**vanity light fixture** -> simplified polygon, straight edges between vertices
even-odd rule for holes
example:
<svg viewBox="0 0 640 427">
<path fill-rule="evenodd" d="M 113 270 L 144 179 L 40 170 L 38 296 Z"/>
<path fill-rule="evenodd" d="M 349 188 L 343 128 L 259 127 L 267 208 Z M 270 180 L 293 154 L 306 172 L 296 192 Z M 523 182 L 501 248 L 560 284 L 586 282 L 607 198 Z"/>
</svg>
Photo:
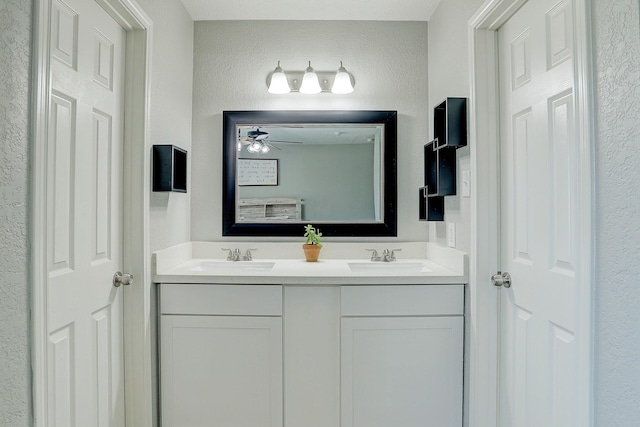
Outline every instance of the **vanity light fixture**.
<svg viewBox="0 0 640 427">
<path fill-rule="evenodd" d="M 291 92 L 297 92 L 305 94 L 314 94 L 324 92 L 329 92 L 337 94 L 346 94 L 354 92 L 353 84 L 354 80 L 352 75 L 348 72 L 340 60 L 340 66 L 337 72 L 327 71 L 316 71 L 312 68 L 310 60 L 305 71 L 289 71 L 285 72 L 280 65 L 280 60 L 278 64 L 267 80 L 268 92 L 274 94 L 285 94 Z"/>
</svg>

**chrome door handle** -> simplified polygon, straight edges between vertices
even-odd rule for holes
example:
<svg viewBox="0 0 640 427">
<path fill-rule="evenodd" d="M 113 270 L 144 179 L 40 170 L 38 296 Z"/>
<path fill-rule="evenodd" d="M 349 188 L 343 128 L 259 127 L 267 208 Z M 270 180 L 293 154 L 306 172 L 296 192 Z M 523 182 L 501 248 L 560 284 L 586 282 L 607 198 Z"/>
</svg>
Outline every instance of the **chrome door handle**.
<svg viewBox="0 0 640 427">
<path fill-rule="evenodd" d="M 501 273 L 503 272 L 498 271 L 496 275 L 495 273 L 491 278 L 492 284 L 495 286 L 502 286 L 506 288 L 510 288 L 511 286 L 511 277 L 509 273 L 507 272 Z"/>
<path fill-rule="evenodd" d="M 133 282 L 133 275 L 127 273 L 123 273 L 119 271 L 118 271 L 114 274 L 113 279 L 113 286 L 115 287 L 119 287 L 123 285 L 127 286 L 132 284 Z"/>
</svg>

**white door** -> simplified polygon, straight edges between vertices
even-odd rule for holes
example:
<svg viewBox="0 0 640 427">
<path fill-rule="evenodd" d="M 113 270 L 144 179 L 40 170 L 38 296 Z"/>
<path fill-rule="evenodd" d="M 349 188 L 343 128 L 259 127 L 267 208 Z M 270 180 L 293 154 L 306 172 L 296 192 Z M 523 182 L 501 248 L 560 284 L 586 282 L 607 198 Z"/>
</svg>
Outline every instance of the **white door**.
<svg viewBox="0 0 640 427">
<path fill-rule="evenodd" d="M 112 286 L 112 276 L 122 265 L 122 172 L 124 45 L 126 32 L 93 0 L 53 0 L 50 19 L 51 79 L 49 129 L 47 141 L 47 211 L 48 270 L 47 301 L 49 346 L 48 351 L 48 419 L 46 425 L 59 427 L 124 426 L 123 313 L 122 288 Z"/>
<path fill-rule="evenodd" d="M 577 289 L 577 187 L 576 174 L 577 142 L 575 136 L 574 101 L 574 62 L 572 48 L 572 4 L 570 0 L 529 0 L 498 32 L 500 85 L 501 181 L 501 230 L 500 263 L 502 271 L 510 273 L 512 286 L 500 290 L 500 341 L 499 415 L 501 427 L 522 427 L 526 426 L 565 427 L 574 426 L 578 409 L 576 404 L 577 342 L 581 337 L 578 328 Z"/>
</svg>

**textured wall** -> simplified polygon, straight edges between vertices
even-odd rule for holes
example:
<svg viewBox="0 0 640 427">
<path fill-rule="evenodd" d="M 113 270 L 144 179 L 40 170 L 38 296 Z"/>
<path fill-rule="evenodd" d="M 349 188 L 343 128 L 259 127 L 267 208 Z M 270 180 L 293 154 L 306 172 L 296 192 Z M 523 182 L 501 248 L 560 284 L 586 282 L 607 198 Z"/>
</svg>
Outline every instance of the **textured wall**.
<svg viewBox="0 0 640 427">
<path fill-rule="evenodd" d="M 137 1 L 153 22 L 153 31 L 151 75 L 149 130 L 151 144 L 173 144 L 188 150 L 189 163 L 193 159 L 191 149 L 193 71 L 193 31 L 194 23 L 179 0 L 139 0 Z M 150 244 L 151 252 L 190 240 L 190 222 L 191 184 L 188 174 L 188 193 L 151 193 L 150 204 Z"/>
<path fill-rule="evenodd" d="M 0 283 L 0 427 L 25 427 L 31 425 L 31 405 L 29 331 L 28 228 L 28 176 L 29 94 L 31 6 L 31 2 L 20 0 L 2 0 L 0 4 L 0 272 L 2 276 Z"/>
<path fill-rule="evenodd" d="M 427 133 L 427 24 L 414 22 L 280 21 L 251 21 L 223 22 L 197 22 L 195 28 L 193 149 L 195 154 L 193 164 L 192 239 L 197 240 L 221 240 L 222 142 L 222 110 L 316 109 L 347 109 L 398 110 L 398 240 L 427 240 L 427 224 L 418 221 L 417 189 L 423 181 L 422 149 Z M 268 75 L 275 67 L 280 59 L 285 70 L 304 70 L 309 59 L 316 70 L 336 70 L 341 59 L 355 78 L 355 92 L 347 95 L 319 94 L 314 96 L 295 93 L 284 95 L 272 95 L 267 92 L 266 81 Z"/>
<path fill-rule="evenodd" d="M 596 154 L 597 204 L 597 282 L 595 306 L 596 338 L 596 372 L 595 379 L 596 425 L 610 427 L 630 427 L 638 425 L 640 418 L 640 298 L 640 51 L 640 25 L 638 0 L 594 0 L 594 20 L 598 123 Z"/>
<path fill-rule="evenodd" d="M 470 97 L 470 74 L 468 35 L 468 21 L 485 0 L 449 0 L 441 2 L 429 22 L 429 106 L 431 110 L 429 116 L 430 136 L 433 136 L 433 107 L 438 104 L 447 97 Z M 456 223 L 456 248 L 466 252 L 470 251 L 470 198 L 461 196 L 461 171 L 470 169 L 469 147 L 457 150 L 457 195 L 445 197 L 445 222 L 430 222 L 429 240 L 447 246 L 446 223 Z"/>
</svg>

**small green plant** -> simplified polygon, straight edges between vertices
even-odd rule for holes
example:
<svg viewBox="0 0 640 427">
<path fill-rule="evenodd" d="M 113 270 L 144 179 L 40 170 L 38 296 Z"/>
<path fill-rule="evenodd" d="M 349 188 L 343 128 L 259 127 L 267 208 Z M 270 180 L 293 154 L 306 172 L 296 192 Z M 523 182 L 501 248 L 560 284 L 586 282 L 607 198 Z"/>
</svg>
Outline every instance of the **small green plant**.
<svg viewBox="0 0 640 427">
<path fill-rule="evenodd" d="M 322 237 L 322 234 L 319 229 L 317 229 L 310 224 L 305 226 L 305 230 L 304 237 L 306 237 L 306 244 L 310 244 L 318 246 L 320 248 L 323 246 L 320 242 L 320 237 Z"/>
</svg>

